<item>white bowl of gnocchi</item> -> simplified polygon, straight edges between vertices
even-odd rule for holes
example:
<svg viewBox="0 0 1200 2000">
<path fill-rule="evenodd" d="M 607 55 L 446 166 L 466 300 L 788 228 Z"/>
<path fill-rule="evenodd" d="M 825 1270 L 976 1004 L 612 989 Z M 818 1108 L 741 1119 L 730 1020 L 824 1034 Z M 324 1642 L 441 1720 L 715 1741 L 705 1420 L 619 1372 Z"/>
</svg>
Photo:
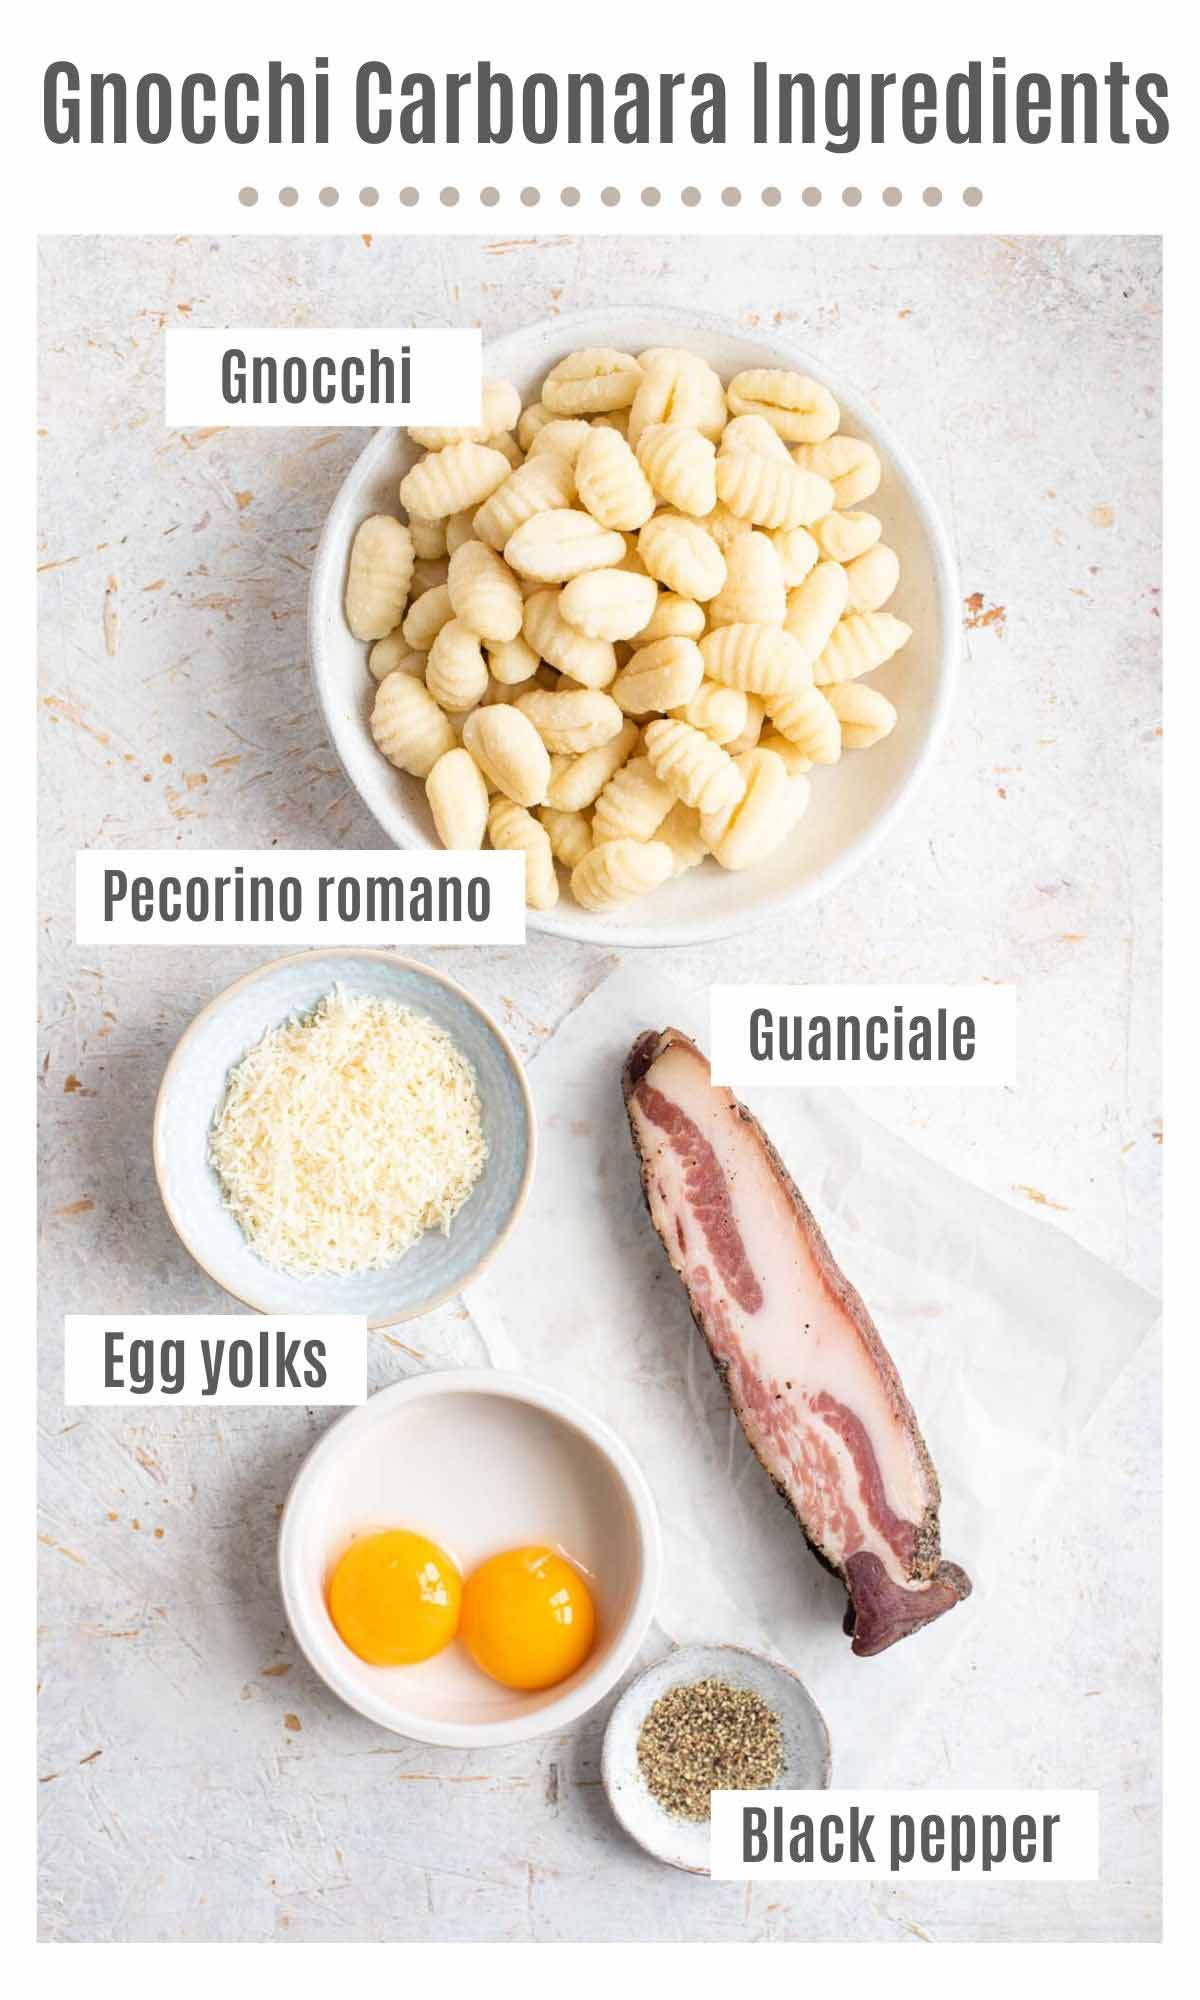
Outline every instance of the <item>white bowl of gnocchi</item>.
<svg viewBox="0 0 1200 2000">
<path fill-rule="evenodd" d="M 951 699 L 958 654 L 958 588 L 948 539 L 923 480 L 876 412 L 788 342 L 698 314 L 627 309 L 561 315 L 487 345 L 481 424 L 474 430 L 377 431 L 344 481 L 322 533 L 310 591 L 310 649 L 318 702 L 350 783 L 397 847 L 501 847 L 523 851 L 530 928 L 611 946 L 702 944 L 778 918 L 830 891 L 886 837 L 937 751 Z"/>
</svg>

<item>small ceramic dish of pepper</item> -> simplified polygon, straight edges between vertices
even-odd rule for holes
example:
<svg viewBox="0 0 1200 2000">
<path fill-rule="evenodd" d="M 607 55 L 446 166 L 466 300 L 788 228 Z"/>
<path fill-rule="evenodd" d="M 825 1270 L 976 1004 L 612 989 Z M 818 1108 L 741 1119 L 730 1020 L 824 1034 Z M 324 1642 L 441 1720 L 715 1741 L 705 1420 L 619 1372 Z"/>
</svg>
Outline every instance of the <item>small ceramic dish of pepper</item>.
<svg viewBox="0 0 1200 2000">
<path fill-rule="evenodd" d="M 695 1874 L 709 1874 L 711 1791 L 718 1789 L 827 1789 L 832 1770 L 829 1734 L 824 1718 L 802 1682 L 788 1667 L 759 1653 L 731 1645 L 686 1644 L 640 1675 L 624 1692 L 610 1716 L 603 1745 L 602 1778 L 614 1815 L 631 1838 L 661 1861 Z"/>
</svg>

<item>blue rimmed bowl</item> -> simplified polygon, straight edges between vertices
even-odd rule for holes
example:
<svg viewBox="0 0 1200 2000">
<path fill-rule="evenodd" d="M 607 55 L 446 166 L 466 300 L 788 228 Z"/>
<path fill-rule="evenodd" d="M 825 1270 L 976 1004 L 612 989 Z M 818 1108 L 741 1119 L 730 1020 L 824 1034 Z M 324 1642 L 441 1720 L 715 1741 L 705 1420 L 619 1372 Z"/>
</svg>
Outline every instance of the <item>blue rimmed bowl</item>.
<svg viewBox="0 0 1200 2000">
<path fill-rule="evenodd" d="M 237 981 L 206 1005 L 183 1034 L 167 1066 L 158 1095 L 152 1134 L 155 1169 L 168 1217 L 191 1256 L 223 1288 L 256 1312 L 363 1314 L 375 1328 L 417 1317 L 459 1293 L 480 1274 L 518 1220 L 532 1179 L 536 1153 L 535 1113 L 522 1065 L 500 1027 L 459 984 L 418 962 L 370 949 L 315 950 L 271 962 Z M 300 1276 L 273 1269 L 254 1252 L 225 1203 L 208 1152 L 210 1128 L 230 1070 L 263 1035 L 289 1018 L 308 1013 L 337 984 L 352 993 L 388 999 L 426 1015 L 448 1034 L 475 1070 L 488 1156 L 481 1176 L 447 1234 L 428 1230 L 396 1264 L 354 1275 Z"/>
</svg>

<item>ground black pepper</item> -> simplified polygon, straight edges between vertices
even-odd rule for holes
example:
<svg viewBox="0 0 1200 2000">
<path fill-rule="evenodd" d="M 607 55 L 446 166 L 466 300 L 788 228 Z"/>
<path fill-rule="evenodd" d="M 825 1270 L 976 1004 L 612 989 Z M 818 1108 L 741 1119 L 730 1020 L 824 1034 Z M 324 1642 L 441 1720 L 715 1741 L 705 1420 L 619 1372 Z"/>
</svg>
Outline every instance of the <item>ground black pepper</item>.
<svg viewBox="0 0 1200 2000">
<path fill-rule="evenodd" d="M 783 1764 L 782 1730 L 777 1716 L 757 1694 L 713 1677 L 670 1689 L 653 1704 L 643 1722 L 638 1741 L 638 1763 L 649 1790 L 666 1811 L 679 1818 L 702 1820 L 709 1818 L 711 1791 L 771 1788 L 777 1781 Z"/>
</svg>

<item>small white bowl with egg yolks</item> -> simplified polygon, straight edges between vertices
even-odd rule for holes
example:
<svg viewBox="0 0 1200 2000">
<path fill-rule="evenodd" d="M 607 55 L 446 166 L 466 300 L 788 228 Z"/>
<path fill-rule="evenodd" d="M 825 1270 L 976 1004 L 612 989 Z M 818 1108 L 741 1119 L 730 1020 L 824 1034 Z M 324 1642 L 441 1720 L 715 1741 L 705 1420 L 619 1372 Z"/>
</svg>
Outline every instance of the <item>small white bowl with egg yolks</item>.
<svg viewBox="0 0 1200 2000">
<path fill-rule="evenodd" d="M 420 1375 L 391 1385 L 335 1422 L 310 1453 L 291 1488 L 280 1525 L 279 1568 L 283 1600 L 294 1635 L 315 1672 L 348 1704 L 373 1722 L 416 1741 L 458 1748 L 511 1744 L 562 1729 L 594 1707 L 635 1661 L 653 1616 L 661 1577 L 661 1535 L 652 1493 L 636 1461 L 614 1431 L 549 1386 L 504 1371 L 456 1370 Z M 334 1625 L 328 1602 L 329 1576 L 354 1539 L 388 1529 L 409 1529 L 446 1551 L 464 1578 L 499 1552 L 540 1544 L 564 1556 L 583 1577 L 594 1604 L 596 1627 L 591 1652 L 571 1676 L 551 1687 L 526 1691 L 502 1685 L 477 1668 L 460 1636 L 417 1665 L 373 1666 L 353 1653 Z"/>
</svg>

